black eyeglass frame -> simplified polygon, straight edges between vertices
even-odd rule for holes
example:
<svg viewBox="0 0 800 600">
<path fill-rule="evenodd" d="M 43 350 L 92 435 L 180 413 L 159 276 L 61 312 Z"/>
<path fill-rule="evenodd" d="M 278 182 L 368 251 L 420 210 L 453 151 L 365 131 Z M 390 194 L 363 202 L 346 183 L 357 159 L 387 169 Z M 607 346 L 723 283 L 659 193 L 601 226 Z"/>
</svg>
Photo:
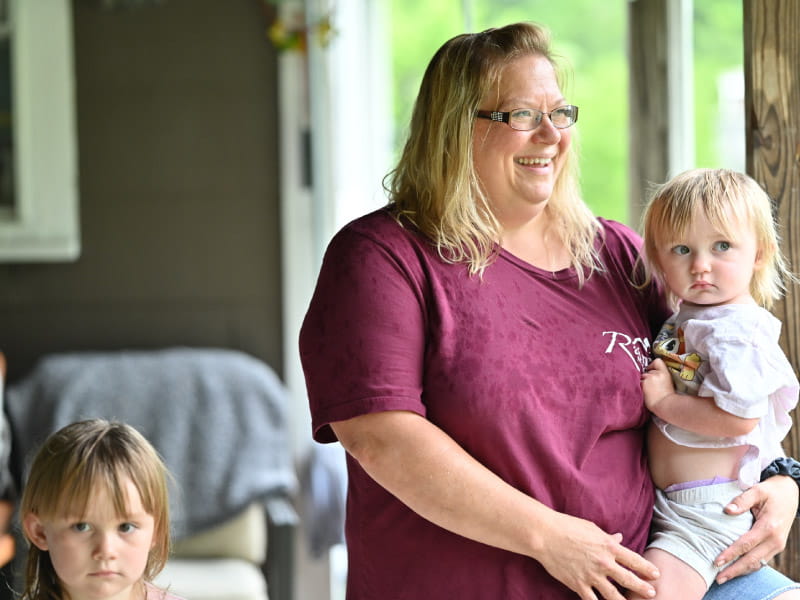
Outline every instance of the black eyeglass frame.
<svg viewBox="0 0 800 600">
<path fill-rule="evenodd" d="M 559 129 L 566 129 L 577 123 L 579 108 L 574 105 L 564 105 L 558 107 L 552 111 L 548 112 L 541 111 L 533 108 L 516 108 L 509 112 L 478 110 L 476 112 L 476 118 L 481 118 L 505 123 L 514 130 L 523 131 L 534 131 L 540 124 L 545 115 L 550 119 L 553 126 Z M 520 129 L 511 125 L 510 120 L 510 115 L 519 110 L 528 110 L 538 115 L 535 121 L 534 127 L 527 129 Z M 569 125 L 561 127 L 555 124 L 552 120 L 552 114 L 566 108 L 574 110 L 574 119 Z"/>
</svg>

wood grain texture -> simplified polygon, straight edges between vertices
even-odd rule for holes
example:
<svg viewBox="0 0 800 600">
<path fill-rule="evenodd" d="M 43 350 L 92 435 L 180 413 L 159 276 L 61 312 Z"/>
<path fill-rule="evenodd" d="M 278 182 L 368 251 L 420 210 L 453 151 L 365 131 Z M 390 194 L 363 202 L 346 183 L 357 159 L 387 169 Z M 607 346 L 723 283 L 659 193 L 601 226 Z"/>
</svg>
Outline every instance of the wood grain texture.
<svg viewBox="0 0 800 600">
<path fill-rule="evenodd" d="M 747 154 L 747 170 L 772 197 L 782 236 L 782 248 L 796 273 L 800 273 L 800 130 L 800 24 L 800 3 L 795 0 L 744 0 L 745 95 Z M 797 373 L 800 362 L 800 284 L 789 285 L 786 297 L 772 310 L 783 322 L 782 346 Z M 781 571 L 796 580 L 800 580 L 800 527 L 795 525 L 785 551 L 775 559 L 774 564 Z M 800 457 L 800 430 L 797 409 L 794 415 L 795 425 L 783 444 L 789 456 Z"/>
</svg>

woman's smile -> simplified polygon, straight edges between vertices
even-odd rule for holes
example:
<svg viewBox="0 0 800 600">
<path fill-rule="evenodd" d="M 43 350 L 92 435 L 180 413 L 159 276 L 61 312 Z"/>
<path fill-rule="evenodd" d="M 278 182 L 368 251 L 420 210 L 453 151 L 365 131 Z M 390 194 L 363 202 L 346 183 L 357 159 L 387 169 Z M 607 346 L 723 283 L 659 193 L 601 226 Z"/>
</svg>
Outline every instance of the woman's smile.
<svg viewBox="0 0 800 600">
<path fill-rule="evenodd" d="M 540 166 L 538 167 L 549 166 L 552 162 L 552 158 L 537 158 L 521 157 L 516 159 L 517 163 L 524 166 Z"/>
</svg>

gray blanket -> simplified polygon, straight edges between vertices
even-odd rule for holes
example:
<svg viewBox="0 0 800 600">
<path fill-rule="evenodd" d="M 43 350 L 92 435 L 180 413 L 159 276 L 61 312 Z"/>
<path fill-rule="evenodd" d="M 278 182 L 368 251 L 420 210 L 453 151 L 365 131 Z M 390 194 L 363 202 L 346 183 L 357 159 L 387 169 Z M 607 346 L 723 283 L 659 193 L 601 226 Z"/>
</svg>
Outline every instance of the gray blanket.
<svg viewBox="0 0 800 600">
<path fill-rule="evenodd" d="M 179 487 L 170 495 L 174 538 L 178 539 L 194 534 L 232 517 L 253 501 L 261 501 L 284 521 L 294 514 L 289 503 L 296 487 L 287 428 L 287 394 L 279 379 L 266 364 L 241 352 L 218 349 L 174 348 L 156 351 L 57 354 L 44 357 L 27 377 L 6 390 L 6 410 L 10 422 L 18 472 L 25 473 L 33 454 L 48 434 L 73 421 L 96 417 L 127 422 L 138 429 L 159 451 Z"/>
</svg>

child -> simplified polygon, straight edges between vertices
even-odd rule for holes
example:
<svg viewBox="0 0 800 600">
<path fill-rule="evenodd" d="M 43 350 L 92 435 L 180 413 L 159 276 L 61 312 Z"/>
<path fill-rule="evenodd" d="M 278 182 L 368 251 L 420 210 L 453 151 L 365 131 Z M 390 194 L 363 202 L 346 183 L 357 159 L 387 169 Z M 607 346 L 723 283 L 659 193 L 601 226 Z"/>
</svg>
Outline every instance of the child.
<svg viewBox="0 0 800 600">
<path fill-rule="evenodd" d="M 650 543 L 643 556 L 657 565 L 662 575 L 654 582 L 659 598 L 701 599 L 720 569 L 714 565 L 718 554 L 751 527 L 752 515 L 727 516 L 722 509 L 743 490 L 759 481 L 761 470 L 782 453 L 781 444 L 791 425 L 789 413 L 797 404 L 798 380 L 778 344 L 781 324 L 768 310 L 784 290 L 783 281 L 793 279 L 780 252 L 770 200 L 756 182 L 744 174 L 722 169 L 695 169 L 677 176 L 658 189 L 644 213 L 644 259 L 648 275 L 665 285 L 677 312 L 668 320 L 653 343 L 654 360 L 641 377 L 645 404 L 653 414 L 648 437 L 648 457 L 657 495 Z"/>
<path fill-rule="evenodd" d="M 167 471 L 156 451 L 142 435 L 128 425 L 95 419 L 71 424 L 51 435 L 35 457 L 22 497 L 20 510 L 25 537 L 30 543 L 23 600 L 102 600 L 181 600 L 175 596 L 156 588 L 149 581 L 163 569 L 170 548 L 167 479 Z"/>
</svg>

